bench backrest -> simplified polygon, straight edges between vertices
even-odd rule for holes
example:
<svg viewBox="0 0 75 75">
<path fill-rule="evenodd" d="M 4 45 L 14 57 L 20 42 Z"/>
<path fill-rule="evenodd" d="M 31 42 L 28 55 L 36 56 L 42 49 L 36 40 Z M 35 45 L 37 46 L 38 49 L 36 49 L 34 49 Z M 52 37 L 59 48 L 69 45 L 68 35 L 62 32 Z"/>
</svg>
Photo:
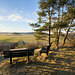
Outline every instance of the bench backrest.
<svg viewBox="0 0 75 75">
<path fill-rule="evenodd" d="M 34 55 L 34 49 L 29 49 L 25 50 L 21 50 L 11 51 L 4 51 L 3 54 L 4 52 L 4 57 L 5 57 L 9 58 L 10 56 L 15 57 L 20 57 L 29 55 L 30 56 Z"/>
</svg>

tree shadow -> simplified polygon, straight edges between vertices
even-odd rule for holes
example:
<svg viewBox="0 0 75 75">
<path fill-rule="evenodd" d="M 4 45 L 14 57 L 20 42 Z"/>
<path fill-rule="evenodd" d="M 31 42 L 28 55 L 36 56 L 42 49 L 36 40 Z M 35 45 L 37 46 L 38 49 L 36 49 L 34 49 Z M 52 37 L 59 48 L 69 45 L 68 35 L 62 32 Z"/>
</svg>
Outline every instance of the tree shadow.
<svg viewBox="0 0 75 75">
<path fill-rule="evenodd" d="M 59 57 L 61 56 L 57 57 L 55 56 L 59 53 L 54 51 L 52 53 L 48 53 L 50 54 L 46 57 L 45 56 L 45 60 L 46 61 L 41 61 L 42 59 L 37 60 L 37 56 L 38 58 L 39 54 L 35 55 L 36 56 L 35 60 L 30 60 L 30 62 L 26 63 L 28 61 L 24 61 L 18 62 L 15 64 L 10 65 L 9 63 L 9 67 L 8 65 L 6 69 L 10 68 L 9 69 L 9 70 L 10 75 L 12 71 L 13 74 L 13 72 L 18 73 L 17 75 L 20 73 L 24 73 L 24 75 L 26 75 L 28 73 L 32 74 L 31 73 L 37 74 L 35 73 L 41 73 L 36 75 L 40 75 L 46 73 L 48 73 L 45 75 L 75 75 L 75 66 L 73 65 L 75 62 L 75 60 L 70 59 L 74 56 L 72 56 L 67 54 L 64 55 L 64 57 Z M 50 61 L 55 61 L 53 63 Z M 20 72 L 17 70 L 20 69 Z M 48 62 L 45 62 L 47 61 L 48 59 Z M 44 56 L 39 56 L 42 57 Z M 65 58 L 68 57 L 70 58 Z M 73 64 L 71 63 L 74 62 Z"/>
</svg>

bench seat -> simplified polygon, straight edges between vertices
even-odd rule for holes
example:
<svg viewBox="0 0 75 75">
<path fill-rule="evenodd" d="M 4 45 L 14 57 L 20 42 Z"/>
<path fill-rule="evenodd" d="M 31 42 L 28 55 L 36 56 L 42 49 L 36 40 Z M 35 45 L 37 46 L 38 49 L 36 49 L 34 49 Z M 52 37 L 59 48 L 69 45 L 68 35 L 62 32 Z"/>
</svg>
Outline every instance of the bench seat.
<svg viewBox="0 0 75 75">
<path fill-rule="evenodd" d="M 29 56 L 33 56 L 34 54 L 34 49 L 18 49 L 20 50 L 13 49 L 15 50 L 5 51 L 3 53 L 5 58 L 10 58 L 10 64 L 12 64 L 12 58 L 15 57 L 19 57 L 28 56 L 28 62 L 29 60 Z"/>
</svg>

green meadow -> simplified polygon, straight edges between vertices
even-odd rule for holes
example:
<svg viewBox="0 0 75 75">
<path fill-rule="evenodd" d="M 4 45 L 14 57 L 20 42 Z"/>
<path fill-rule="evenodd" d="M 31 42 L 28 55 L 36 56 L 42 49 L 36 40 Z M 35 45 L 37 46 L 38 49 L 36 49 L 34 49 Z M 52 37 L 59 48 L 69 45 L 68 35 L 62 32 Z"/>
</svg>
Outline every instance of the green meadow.
<svg viewBox="0 0 75 75">
<path fill-rule="evenodd" d="M 26 42 L 34 42 L 32 41 L 36 42 L 34 35 L 22 35 L 10 34 L 0 34 L 0 42 L 7 42 L 5 43 L 14 42 L 19 42 L 17 41 L 22 40 Z"/>
<path fill-rule="evenodd" d="M 9 43 L 21 41 L 23 41 L 31 43 L 39 42 L 43 43 L 48 44 L 48 41 L 42 40 L 37 40 L 39 41 L 36 40 L 34 35 L 29 35 L 25 34 L 27 35 L 21 34 L 0 34 L 0 42 Z M 61 46 L 63 42 L 64 38 L 65 37 L 60 37 L 60 42 L 59 46 Z M 55 46 L 55 42 L 56 38 L 51 38 L 51 42 L 53 43 L 53 46 Z M 66 45 L 65 43 L 66 46 L 70 45 L 71 47 L 72 43 L 70 43 L 67 39 L 66 41 Z M 48 38 L 47 37 L 47 39 L 48 39 Z"/>
<path fill-rule="evenodd" d="M 8 42 L 6 43 L 12 42 L 16 42 L 20 40 L 22 40 L 28 42 L 34 42 L 32 41 L 36 42 L 38 40 L 36 40 L 34 35 L 30 35 L 18 34 L 0 34 L 0 42 Z M 54 42 L 55 38 L 51 38 L 51 41 Z M 62 38 L 61 36 L 60 40 L 64 39 Z M 48 38 L 47 37 L 47 39 L 48 39 Z M 42 39 L 42 41 L 43 41 L 43 40 Z M 44 41 L 45 43 L 45 40 Z"/>
</svg>

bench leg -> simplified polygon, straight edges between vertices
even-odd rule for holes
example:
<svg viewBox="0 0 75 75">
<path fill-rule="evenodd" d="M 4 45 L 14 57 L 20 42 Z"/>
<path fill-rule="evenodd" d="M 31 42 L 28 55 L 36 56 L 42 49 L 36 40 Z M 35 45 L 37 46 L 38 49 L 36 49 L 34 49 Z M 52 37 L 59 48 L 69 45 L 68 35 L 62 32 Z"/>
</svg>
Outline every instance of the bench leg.
<svg viewBox="0 0 75 75">
<path fill-rule="evenodd" d="M 48 57 L 48 52 L 46 53 L 47 55 Z"/>
<path fill-rule="evenodd" d="M 28 52 L 28 63 L 29 61 L 29 50 Z"/>
<path fill-rule="evenodd" d="M 10 64 L 12 64 L 12 52 L 10 52 Z"/>
<path fill-rule="evenodd" d="M 10 57 L 10 64 L 12 64 L 12 57 Z"/>
<path fill-rule="evenodd" d="M 41 51 L 40 54 L 41 56 Z"/>
<path fill-rule="evenodd" d="M 28 63 L 29 61 L 29 54 L 28 56 Z"/>
</svg>

